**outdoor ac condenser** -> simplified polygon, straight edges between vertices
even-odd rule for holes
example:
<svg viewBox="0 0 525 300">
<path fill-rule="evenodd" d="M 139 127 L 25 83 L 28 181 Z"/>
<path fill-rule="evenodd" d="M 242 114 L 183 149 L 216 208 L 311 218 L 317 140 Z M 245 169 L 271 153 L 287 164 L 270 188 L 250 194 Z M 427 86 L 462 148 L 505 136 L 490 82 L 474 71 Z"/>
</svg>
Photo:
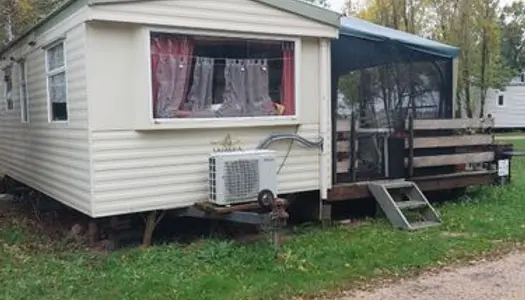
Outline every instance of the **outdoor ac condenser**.
<svg viewBox="0 0 525 300">
<path fill-rule="evenodd" d="M 267 150 L 250 150 L 248 151 L 224 152 L 217 152 L 210 155 L 209 162 L 209 198 L 211 202 L 221 206 L 251 202 L 257 200 L 258 193 L 263 190 L 270 190 L 277 196 L 277 168 L 275 151 Z"/>
</svg>

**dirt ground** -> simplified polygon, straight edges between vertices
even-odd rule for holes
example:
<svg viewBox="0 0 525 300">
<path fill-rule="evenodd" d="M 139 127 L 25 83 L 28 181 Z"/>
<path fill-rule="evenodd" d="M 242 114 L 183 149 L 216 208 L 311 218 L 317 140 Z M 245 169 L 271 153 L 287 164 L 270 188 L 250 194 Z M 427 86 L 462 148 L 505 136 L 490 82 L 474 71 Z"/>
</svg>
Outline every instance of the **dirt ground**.
<svg viewBox="0 0 525 300">
<path fill-rule="evenodd" d="M 483 299 L 492 300 L 520 300 L 525 299 L 525 253 L 513 253 L 497 261 L 478 264 L 473 266 L 463 267 L 434 274 L 425 275 L 417 279 L 409 280 L 392 285 L 386 286 L 370 292 L 355 292 L 337 300 L 396 300 L 400 299 L 435 300 L 469 300 L 474 299 L 479 300 Z"/>
</svg>

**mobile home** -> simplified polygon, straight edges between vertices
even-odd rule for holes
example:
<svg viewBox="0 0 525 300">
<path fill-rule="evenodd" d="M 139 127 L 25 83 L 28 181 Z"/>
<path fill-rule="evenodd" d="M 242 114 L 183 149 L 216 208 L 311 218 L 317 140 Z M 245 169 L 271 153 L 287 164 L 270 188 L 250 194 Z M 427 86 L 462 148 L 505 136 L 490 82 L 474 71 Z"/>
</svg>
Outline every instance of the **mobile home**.
<svg viewBox="0 0 525 300">
<path fill-rule="evenodd" d="M 489 90 L 487 97 L 485 108 L 486 114 L 490 114 L 495 119 L 495 129 L 501 130 L 516 129 L 525 129 L 525 72 L 515 77 L 505 86 L 504 90 Z"/>
<path fill-rule="evenodd" d="M 342 18 L 336 13 L 296 0 L 235 0 L 215 1 L 193 0 L 71 0 L 0 52 L 4 80 L 0 114 L 0 165 L 6 175 L 91 217 L 98 218 L 144 212 L 184 209 L 213 199 L 216 204 L 234 205 L 260 196 L 259 192 L 268 189 L 278 195 L 311 192 L 319 193 L 320 215 L 328 216 L 332 202 L 374 196 L 380 203 L 396 205 L 386 191 L 391 188 L 416 192 L 417 205 L 432 209 L 420 191 L 457 188 L 493 182 L 493 169 L 456 172 L 459 165 L 466 163 L 493 163 L 496 158 L 494 151 L 485 149 L 494 142 L 485 130 L 493 125 L 491 120 L 453 120 L 458 49 L 419 37 L 352 18 Z M 460 137 L 455 131 L 476 126 L 478 135 Z M 445 135 L 420 133 L 443 130 Z M 381 66 L 389 66 L 389 70 L 371 70 Z"/>
<path fill-rule="evenodd" d="M 102 217 L 148 211 L 181 208 L 208 199 L 208 156 L 226 140 L 250 150 L 273 133 L 296 134 L 308 140 L 330 139 L 328 120 L 330 89 L 330 41 L 338 36 L 339 14 L 299 1 L 263 0 L 239 0 L 217 1 L 185 0 L 133 1 L 72 0 L 1 51 L 0 67 L 4 72 L 0 119 L 0 163 L 6 175 L 92 217 Z M 322 169 L 322 160 L 329 161 L 330 151 L 292 146 L 285 142 L 272 145 L 281 169 L 277 180 L 279 194 L 328 189 L 323 179 L 329 175 L 329 168 Z"/>
</svg>

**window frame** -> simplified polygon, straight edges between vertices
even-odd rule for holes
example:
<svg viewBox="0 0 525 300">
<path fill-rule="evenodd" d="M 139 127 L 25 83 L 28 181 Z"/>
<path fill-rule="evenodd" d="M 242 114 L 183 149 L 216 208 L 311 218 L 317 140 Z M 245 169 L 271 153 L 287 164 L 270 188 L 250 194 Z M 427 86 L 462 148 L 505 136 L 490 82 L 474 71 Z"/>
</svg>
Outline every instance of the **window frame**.
<svg viewBox="0 0 525 300">
<path fill-rule="evenodd" d="M 19 92 L 21 116 L 21 123 L 30 123 L 29 110 L 29 98 L 27 80 L 28 76 L 27 75 L 27 61 L 25 58 L 18 61 L 19 74 Z M 24 110 L 25 112 L 25 120 L 24 117 Z M 23 94 L 25 99 L 22 96 Z"/>
<path fill-rule="evenodd" d="M 14 65 L 10 64 L 9 65 L 3 68 L 2 71 L 3 72 L 2 76 L 2 80 L 4 88 L 4 94 L 5 108 L 6 112 L 10 112 L 14 111 L 14 100 L 13 89 L 14 91 L 13 82 L 13 66 Z M 7 70 L 11 70 L 9 75 L 11 83 L 11 92 L 10 96 L 11 100 L 11 108 L 9 108 L 8 99 L 8 94 L 7 83 L 5 80 L 5 78 Z"/>
<path fill-rule="evenodd" d="M 198 128 L 221 127 L 223 125 L 232 124 L 232 127 L 255 126 L 269 123 L 273 125 L 297 125 L 300 117 L 301 104 L 299 100 L 301 97 L 300 85 L 301 87 L 301 65 L 302 41 L 300 37 L 282 36 L 278 36 L 220 31 L 214 31 L 183 29 L 178 29 L 162 27 L 147 27 L 144 31 L 145 38 L 147 70 L 148 107 L 149 110 L 147 114 L 151 124 L 162 125 L 178 125 L 184 128 Z M 176 118 L 166 119 L 154 117 L 152 76 L 151 67 L 151 37 L 153 33 L 179 34 L 183 35 L 239 39 L 263 40 L 290 42 L 294 42 L 294 79 L 295 115 L 279 116 L 238 117 L 212 118 Z"/>
<path fill-rule="evenodd" d="M 498 98 L 497 103 L 498 107 L 505 107 L 505 99 L 504 94 L 500 93 L 499 95 L 498 93 Z"/>
<path fill-rule="evenodd" d="M 67 74 L 67 66 L 66 45 L 66 40 L 62 38 L 45 46 L 44 50 L 45 62 L 46 82 L 46 86 L 48 118 L 48 123 L 67 124 L 69 121 L 70 116 L 69 109 L 68 81 Z M 58 75 L 64 73 L 65 81 L 64 85 L 65 89 L 66 107 L 67 116 L 66 120 L 53 120 L 53 107 L 51 102 L 50 93 L 50 77 Z M 52 70 L 49 69 L 49 62 L 48 55 L 50 51 L 62 44 L 63 58 L 63 64 L 62 66 Z"/>
</svg>

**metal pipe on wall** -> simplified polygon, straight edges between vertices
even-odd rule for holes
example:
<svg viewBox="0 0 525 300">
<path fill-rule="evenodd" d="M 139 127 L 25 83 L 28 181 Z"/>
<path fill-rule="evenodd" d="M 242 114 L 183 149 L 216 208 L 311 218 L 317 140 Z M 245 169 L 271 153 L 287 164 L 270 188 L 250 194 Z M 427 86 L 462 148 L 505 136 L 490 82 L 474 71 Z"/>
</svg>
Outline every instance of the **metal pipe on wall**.
<svg viewBox="0 0 525 300">
<path fill-rule="evenodd" d="M 328 190 L 331 186 L 332 168 L 331 158 L 332 142 L 332 133 L 331 94 L 331 72 L 330 55 L 331 57 L 330 41 L 326 39 L 321 39 L 320 44 L 319 67 L 321 76 L 320 83 L 320 114 L 319 118 L 320 122 L 320 134 L 324 141 L 324 145 L 320 157 L 320 166 L 319 170 L 320 182 L 320 194 L 321 200 L 326 200 L 328 197 Z"/>
</svg>

